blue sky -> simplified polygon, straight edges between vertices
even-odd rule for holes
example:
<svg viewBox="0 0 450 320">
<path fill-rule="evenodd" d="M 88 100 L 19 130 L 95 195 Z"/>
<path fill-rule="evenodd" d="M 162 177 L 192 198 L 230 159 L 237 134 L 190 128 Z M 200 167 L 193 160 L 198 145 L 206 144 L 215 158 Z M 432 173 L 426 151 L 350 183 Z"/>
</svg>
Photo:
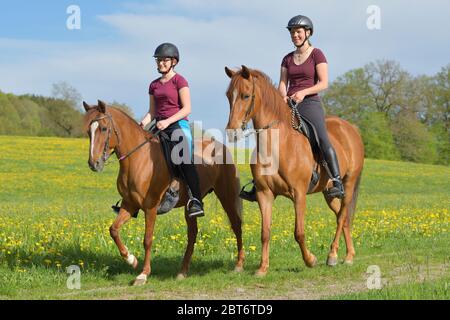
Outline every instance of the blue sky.
<svg viewBox="0 0 450 320">
<path fill-rule="evenodd" d="M 0 90 L 17 94 L 28 93 L 50 95 L 52 83 L 66 81 L 78 90 L 86 101 L 93 103 L 98 99 L 123 102 L 131 106 L 137 117 L 143 116 L 148 107 L 147 87 L 150 81 L 158 76 L 152 56 L 155 47 L 162 42 L 174 42 L 181 50 L 181 61 L 177 69 L 190 83 L 193 105 L 191 120 L 203 120 L 203 127 L 223 129 L 226 125 L 229 107 L 225 95 L 228 79 L 223 70 L 224 66 L 237 67 L 243 64 L 266 72 L 277 83 L 281 58 L 293 49 L 285 25 L 290 18 L 298 13 L 308 15 L 315 22 L 315 33 L 312 39 L 313 45 L 322 49 L 328 59 L 331 80 L 349 70 L 379 59 L 390 59 L 398 61 L 404 69 L 413 74 L 434 74 L 450 62 L 449 20 L 450 2 L 445 0 L 413 1 L 398 0 L 368 1 L 364 0 L 322 1 L 279 0 L 275 1 L 253 0 L 244 1 L 236 0 L 220 1 L 212 0 L 126 1 L 89 1 L 85 0 L 61 1 L 2 1 L 0 16 Z M 74 4 L 81 8 L 81 30 L 66 29 L 67 7 Z M 369 16 L 366 11 L 371 4 L 380 7 L 381 30 L 368 30 L 366 23 Z"/>
</svg>

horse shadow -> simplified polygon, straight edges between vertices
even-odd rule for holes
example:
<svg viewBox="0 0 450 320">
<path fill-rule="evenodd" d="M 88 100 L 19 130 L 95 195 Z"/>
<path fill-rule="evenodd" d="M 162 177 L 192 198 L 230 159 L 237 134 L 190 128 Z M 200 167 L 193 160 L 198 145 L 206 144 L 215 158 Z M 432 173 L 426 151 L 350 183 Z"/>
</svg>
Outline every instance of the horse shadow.
<svg viewBox="0 0 450 320">
<path fill-rule="evenodd" d="M 102 252 L 101 253 L 88 249 L 82 251 L 76 247 L 67 247 L 55 253 L 51 253 L 43 255 L 35 251 L 21 250 L 17 252 L 14 259 L 8 259 L 6 262 L 11 270 L 18 268 L 44 268 L 66 273 L 66 268 L 72 265 L 76 265 L 80 266 L 81 273 L 86 272 L 100 273 L 102 277 L 108 280 L 114 280 L 117 276 L 125 275 L 136 276 L 142 271 L 143 257 L 138 258 L 139 264 L 136 270 L 130 266 L 120 257 L 119 253 L 115 254 Z M 182 253 L 178 256 L 160 256 L 152 257 L 151 266 L 152 270 L 151 277 L 161 280 L 175 279 L 181 268 L 183 257 Z M 212 272 L 216 272 L 217 270 L 232 271 L 234 267 L 234 261 L 218 259 L 212 259 L 203 255 L 202 258 L 197 259 L 190 264 L 189 275 L 201 276 L 205 276 Z"/>
</svg>

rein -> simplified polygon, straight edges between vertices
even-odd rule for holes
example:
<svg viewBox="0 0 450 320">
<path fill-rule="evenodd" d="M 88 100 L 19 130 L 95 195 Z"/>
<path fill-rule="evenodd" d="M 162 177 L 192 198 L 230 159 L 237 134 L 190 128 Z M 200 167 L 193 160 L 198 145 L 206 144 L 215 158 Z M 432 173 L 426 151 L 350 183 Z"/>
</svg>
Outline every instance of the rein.
<svg viewBox="0 0 450 320">
<path fill-rule="evenodd" d="M 150 139 L 147 139 L 143 142 L 124 155 L 120 156 L 121 153 L 119 149 L 120 141 L 120 136 L 114 124 L 113 118 L 112 118 L 111 114 L 107 113 L 105 115 L 98 118 L 92 119 L 91 123 L 107 118 L 109 120 L 110 126 L 108 126 L 108 137 L 105 142 L 102 158 L 105 163 L 109 159 L 112 154 L 116 153 L 119 161 L 122 161 L 130 156 L 146 144 L 150 142 Z M 117 151 L 115 150 L 108 155 L 107 156 L 107 152 L 110 148 L 109 146 L 112 130 L 115 134 L 118 142 L 116 147 Z M 156 137 L 161 130 L 157 130 L 155 133 L 151 133 L 153 137 Z"/>
</svg>

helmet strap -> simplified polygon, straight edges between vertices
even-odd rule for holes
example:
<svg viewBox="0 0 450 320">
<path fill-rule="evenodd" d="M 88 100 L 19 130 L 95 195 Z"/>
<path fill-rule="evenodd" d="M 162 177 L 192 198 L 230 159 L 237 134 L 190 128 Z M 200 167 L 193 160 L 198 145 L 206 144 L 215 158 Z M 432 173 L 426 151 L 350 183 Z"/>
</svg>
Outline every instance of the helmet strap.
<svg viewBox="0 0 450 320">
<path fill-rule="evenodd" d="M 298 48 L 304 47 L 303 46 L 306 42 L 307 41 L 308 41 L 310 36 L 306 36 L 305 40 L 304 40 L 300 46 Z"/>
</svg>

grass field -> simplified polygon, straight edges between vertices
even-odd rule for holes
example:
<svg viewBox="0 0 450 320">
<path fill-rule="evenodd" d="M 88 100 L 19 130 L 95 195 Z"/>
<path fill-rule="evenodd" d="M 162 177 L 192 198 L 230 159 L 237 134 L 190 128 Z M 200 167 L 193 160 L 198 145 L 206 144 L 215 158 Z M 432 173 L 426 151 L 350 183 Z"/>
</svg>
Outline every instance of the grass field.
<svg viewBox="0 0 450 320">
<path fill-rule="evenodd" d="M 137 274 L 121 258 L 108 230 L 115 216 L 109 207 L 119 199 L 116 188 L 117 160 L 108 165 L 103 173 L 94 173 L 87 167 L 88 143 L 87 139 L 71 139 L 0 136 L 0 299 L 450 299 L 450 263 L 450 167 L 366 159 L 353 231 L 356 253 L 353 266 L 339 265 L 333 268 L 324 265 L 335 228 L 335 216 L 327 207 L 321 194 L 308 196 L 306 234 L 309 247 L 319 260 L 318 266 L 311 270 L 305 266 L 294 238 L 294 213 L 291 201 L 279 197 L 275 202 L 271 240 L 271 267 L 265 279 L 254 277 L 260 258 L 260 216 L 257 204 L 245 202 L 243 232 L 246 255 L 245 271 L 240 274 L 232 273 L 236 253 L 234 236 L 218 200 L 211 193 L 205 200 L 206 216 L 199 219 L 199 233 L 189 277 L 181 282 L 175 279 L 186 245 L 186 228 L 182 210 L 178 209 L 157 219 L 153 250 L 152 272 L 148 284 L 142 287 L 131 287 L 130 283 Z M 142 264 L 144 223 L 142 214 L 122 229 L 121 235 L 129 249 Z M 66 267 L 77 264 L 81 270 L 81 290 L 68 290 Z M 381 289 L 368 289 L 367 283 L 372 275 L 367 272 L 369 266 L 378 266 L 381 273 Z M 242 185 L 250 179 L 249 165 L 239 165 Z M 340 260 L 345 256 L 345 244 L 341 239 Z"/>
</svg>

